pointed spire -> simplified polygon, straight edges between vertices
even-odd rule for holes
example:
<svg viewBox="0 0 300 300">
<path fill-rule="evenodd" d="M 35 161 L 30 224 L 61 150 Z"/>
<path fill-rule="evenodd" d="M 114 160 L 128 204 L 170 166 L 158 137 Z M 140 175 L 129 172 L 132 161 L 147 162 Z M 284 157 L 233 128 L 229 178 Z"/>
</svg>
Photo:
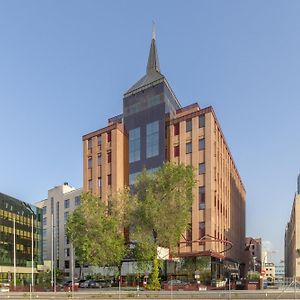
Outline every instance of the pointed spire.
<svg viewBox="0 0 300 300">
<path fill-rule="evenodd" d="M 160 72 L 159 62 L 158 57 L 155 40 L 156 36 L 155 29 L 155 24 L 153 21 L 152 33 L 152 37 L 150 50 L 149 54 L 147 67 L 146 72 L 148 74 L 154 71 Z"/>
</svg>

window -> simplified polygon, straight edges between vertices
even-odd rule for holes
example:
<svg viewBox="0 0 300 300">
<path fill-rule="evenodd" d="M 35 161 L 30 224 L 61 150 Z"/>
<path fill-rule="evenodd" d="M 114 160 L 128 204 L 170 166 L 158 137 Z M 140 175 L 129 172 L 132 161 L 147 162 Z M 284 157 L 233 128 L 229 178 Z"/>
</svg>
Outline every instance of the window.
<svg viewBox="0 0 300 300">
<path fill-rule="evenodd" d="M 65 235 L 64 239 L 65 245 L 69 244 L 69 239 L 67 235 Z"/>
<path fill-rule="evenodd" d="M 179 157 L 180 153 L 180 150 L 179 145 L 178 145 L 174 147 L 174 157 Z"/>
<path fill-rule="evenodd" d="M 205 140 L 206 139 L 202 138 L 200 139 L 199 140 L 199 150 L 204 150 L 205 148 Z"/>
<path fill-rule="evenodd" d="M 146 157 L 148 158 L 156 156 L 159 154 L 159 121 L 157 121 L 147 124 L 146 129 Z"/>
<path fill-rule="evenodd" d="M 132 162 L 139 161 L 140 159 L 140 128 L 134 128 L 136 129 L 129 130 L 129 160 L 130 164 Z"/>
<path fill-rule="evenodd" d="M 93 162 L 92 158 L 89 158 L 88 161 L 88 169 L 92 169 L 92 166 Z"/>
<path fill-rule="evenodd" d="M 111 174 L 107 175 L 108 186 L 109 185 L 111 185 Z"/>
<path fill-rule="evenodd" d="M 180 123 L 176 123 L 175 125 L 174 123 L 174 136 L 175 136 L 179 135 L 180 131 L 180 125 L 179 127 Z"/>
<path fill-rule="evenodd" d="M 42 209 L 42 214 L 45 215 L 46 215 L 47 211 L 47 206 L 44 206 Z"/>
<path fill-rule="evenodd" d="M 101 177 L 98 177 L 98 186 L 101 190 L 102 185 L 102 181 Z"/>
<path fill-rule="evenodd" d="M 206 187 L 202 186 L 200 187 L 199 188 L 199 209 L 201 210 L 205 209 L 205 188 Z"/>
<path fill-rule="evenodd" d="M 97 145 L 100 146 L 101 146 L 102 142 L 102 138 L 100 134 L 98 137 L 97 135 Z"/>
<path fill-rule="evenodd" d="M 69 269 L 70 267 L 70 261 L 69 260 L 65 260 L 64 263 L 65 269 Z"/>
<path fill-rule="evenodd" d="M 192 142 L 188 142 L 190 143 L 186 143 L 186 154 L 192 153 Z"/>
<path fill-rule="evenodd" d="M 80 204 L 81 200 L 80 196 L 75 196 L 75 206 L 81 205 Z"/>
<path fill-rule="evenodd" d="M 91 190 L 92 192 L 93 184 L 92 180 L 91 178 L 88 182 L 88 186 L 89 190 Z"/>
<path fill-rule="evenodd" d="M 135 183 L 136 177 L 141 173 L 139 172 L 135 172 L 137 173 L 133 173 L 129 175 L 129 185 L 133 185 Z"/>
<path fill-rule="evenodd" d="M 186 231 L 186 244 L 187 246 L 191 246 L 192 244 L 192 224 L 190 224 L 189 223 L 188 228 Z"/>
<path fill-rule="evenodd" d="M 102 158 L 101 154 L 98 154 L 97 159 L 98 166 L 101 166 L 102 164 Z"/>
<path fill-rule="evenodd" d="M 205 163 L 200 163 L 199 166 L 199 175 L 204 174 L 205 174 Z"/>
<path fill-rule="evenodd" d="M 199 128 L 201 128 L 205 127 L 205 115 L 201 115 L 200 117 L 199 115 Z"/>
<path fill-rule="evenodd" d="M 64 202 L 64 208 L 66 209 L 70 207 L 70 200 L 69 199 L 65 199 Z"/>
<path fill-rule="evenodd" d="M 64 212 L 64 223 L 65 225 L 69 216 L 69 212 Z"/>
<path fill-rule="evenodd" d="M 111 142 L 111 132 L 110 130 L 107 134 L 107 141 L 108 143 Z"/>
<path fill-rule="evenodd" d="M 47 229 L 44 228 L 43 231 L 43 238 L 46 239 L 47 237 Z"/>
<path fill-rule="evenodd" d="M 93 143 L 92 139 L 89 139 L 88 142 L 88 149 L 91 149 L 93 147 Z"/>
<path fill-rule="evenodd" d="M 110 150 L 107 154 L 107 162 L 110 163 L 111 163 L 111 152 Z"/>
<path fill-rule="evenodd" d="M 199 239 L 203 238 L 205 235 L 205 222 L 199 222 Z"/>
<path fill-rule="evenodd" d="M 188 132 L 192 131 L 192 120 L 190 119 L 188 120 L 186 120 L 186 132 Z"/>
<path fill-rule="evenodd" d="M 70 248 L 66 248 L 64 249 L 65 257 L 69 257 L 70 255 Z"/>
<path fill-rule="evenodd" d="M 47 217 L 44 217 L 43 220 L 43 226 L 46 226 L 47 224 Z"/>
</svg>

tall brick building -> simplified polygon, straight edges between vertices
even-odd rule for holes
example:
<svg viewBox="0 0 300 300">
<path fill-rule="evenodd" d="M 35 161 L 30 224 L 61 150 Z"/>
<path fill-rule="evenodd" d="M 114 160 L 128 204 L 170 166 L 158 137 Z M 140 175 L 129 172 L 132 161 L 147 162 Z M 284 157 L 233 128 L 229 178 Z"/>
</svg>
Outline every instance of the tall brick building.
<svg viewBox="0 0 300 300">
<path fill-rule="evenodd" d="M 162 165 L 164 161 L 172 161 L 178 163 L 190 164 L 194 166 L 197 183 L 194 189 L 195 200 L 192 207 L 191 230 L 185 233 L 178 249 L 178 256 L 207 256 L 211 257 L 212 274 L 218 276 L 228 270 L 232 272 L 238 272 L 243 258 L 245 235 L 245 189 L 214 111 L 211 106 L 203 108 L 196 103 L 182 107 L 164 75 L 160 71 L 155 38 L 153 36 L 145 75 L 124 94 L 123 101 L 123 113 L 108 120 L 108 126 L 83 136 L 84 191 L 91 191 L 99 196 L 103 201 L 107 201 L 109 196 L 125 186 L 133 184 L 137 175 L 145 168 L 153 172 Z"/>
</svg>

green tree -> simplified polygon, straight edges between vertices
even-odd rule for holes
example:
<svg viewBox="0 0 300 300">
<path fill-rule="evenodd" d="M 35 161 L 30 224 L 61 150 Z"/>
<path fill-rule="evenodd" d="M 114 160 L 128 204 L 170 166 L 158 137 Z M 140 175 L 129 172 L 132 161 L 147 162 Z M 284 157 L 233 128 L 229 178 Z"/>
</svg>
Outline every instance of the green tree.
<svg viewBox="0 0 300 300">
<path fill-rule="evenodd" d="M 133 192 L 127 194 L 127 198 L 126 215 L 127 226 L 130 226 L 131 241 L 136 242 L 136 256 L 138 260 L 141 259 L 148 262 L 152 260 L 154 266 L 158 266 L 156 252 L 157 246 L 169 248 L 172 252 L 176 250 L 182 234 L 188 227 L 191 216 L 191 209 L 193 201 L 193 189 L 195 181 L 192 167 L 181 164 L 177 165 L 173 163 L 167 162 L 154 173 L 145 170 L 138 176 L 133 188 Z M 155 279 L 152 275 L 151 280 L 156 287 L 158 272 L 153 269 L 157 275 Z"/>
<path fill-rule="evenodd" d="M 98 198 L 90 193 L 83 193 L 81 199 L 81 205 L 69 216 L 67 223 L 67 234 L 74 246 L 77 258 L 82 264 L 85 263 L 91 264 L 97 266 L 118 266 L 119 268 L 125 253 L 124 235 L 120 221 L 123 218 L 122 213 L 122 206 L 115 202 L 115 205 L 107 205 Z"/>
</svg>

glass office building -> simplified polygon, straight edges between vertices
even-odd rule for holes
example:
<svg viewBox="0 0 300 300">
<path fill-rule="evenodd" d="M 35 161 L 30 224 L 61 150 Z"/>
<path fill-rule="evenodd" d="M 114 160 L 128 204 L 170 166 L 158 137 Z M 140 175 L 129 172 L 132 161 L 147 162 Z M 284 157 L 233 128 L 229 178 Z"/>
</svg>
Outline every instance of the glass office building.
<svg viewBox="0 0 300 300">
<path fill-rule="evenodd" d="M 37 265 L 42 264 L 42 210 L 32 205 L 16 199 L 7 195 L 0 193 L 0 282 L 8 282 L 13 279 L 14 267 L 14 253 L 16 260 L 16 267 L 17 279 L 24 282 L 31 277 L 32 255 L 32 250 L 33 252 L 34 268 L 34 272 L 38 272 L 36 270 Z M 32 239 L 33 241 L 33 249 L 32 248 Z M 33 230 L 33 237 L 32 234 L 32 228 Z"/>
</svg>

